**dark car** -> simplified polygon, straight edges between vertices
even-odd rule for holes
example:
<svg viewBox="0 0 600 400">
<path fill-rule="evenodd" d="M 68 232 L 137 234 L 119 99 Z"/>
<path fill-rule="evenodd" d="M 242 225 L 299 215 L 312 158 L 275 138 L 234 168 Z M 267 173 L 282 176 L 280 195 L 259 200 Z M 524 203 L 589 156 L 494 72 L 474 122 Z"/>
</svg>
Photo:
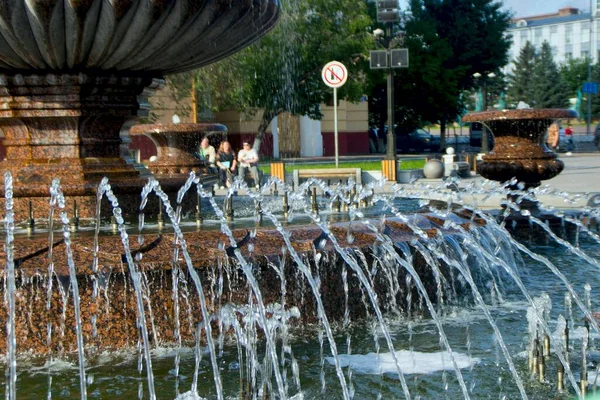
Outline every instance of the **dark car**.
<svg viewBox="0 0 600 400">
<path fill-rule="evenodd" d="M 440 144 L 440 136 L 433 135 L 421 128 L 418 128 L 405 134 L 396 133 L 396 146 L 398 152 L 415 152 L 438 151 Z"/>
<path fill-rule="evenodd" d="M 480 148 L 482 144 L 483 124 L 476 122 L 470 124 L 469 131 L 470 136 L 469 137 L 469 144 L 471 147 Z M 487 129 L 488 137 L 488 146 L 490 151 L 494 145 L 494 138 L 491 132 Z"/>
</svg>

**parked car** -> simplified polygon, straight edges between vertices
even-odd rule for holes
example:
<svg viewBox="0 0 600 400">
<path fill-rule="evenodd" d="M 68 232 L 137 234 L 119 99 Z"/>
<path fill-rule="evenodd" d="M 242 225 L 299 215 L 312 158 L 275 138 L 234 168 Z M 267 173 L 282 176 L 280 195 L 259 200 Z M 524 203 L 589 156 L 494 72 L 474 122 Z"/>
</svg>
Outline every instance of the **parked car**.
<svg viewBox="0 0 600 400">
<path fill-rule="evenodd" d="M 438 151 L 440 144 L 440 137 L 436 135 L 432 135 L 423 129 L 418 128 L 405 134 L 403 134 L 396 130 L 396 147 L 398 152 L 417 152 Z"/>
<path fill-rule="evenodd" d="M 482 143 L 483 124 L 476 122 L 471 123 L 469 129 L 470 129 L 469 144 L 471 147 L 480 148 Z M 492 133 L 487 129 L 488 137 L 488 142 L 489 150 L 493 149 L 494 143 L 494 138 Z"/>
<path fill-rule="evenodd" d="M 599 150 L 600 150 L 600 123 L 596 126 L 595 130 L 594 139 L 594 143 Z"/>
</svg>

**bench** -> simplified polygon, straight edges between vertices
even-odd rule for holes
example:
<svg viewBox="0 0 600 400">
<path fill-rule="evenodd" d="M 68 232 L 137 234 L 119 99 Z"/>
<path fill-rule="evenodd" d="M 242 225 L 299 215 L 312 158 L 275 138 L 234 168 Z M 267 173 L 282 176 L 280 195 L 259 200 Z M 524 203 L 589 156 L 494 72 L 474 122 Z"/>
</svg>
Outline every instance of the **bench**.
<svg viewBox="0 0 600 400">
<path fill-rule="evenodd" d="M 302 179 L 317 178 L 325 181 L 333 179 L 342 180 L 347 180 L 352 176 L 357 184 L 362 184 L 362 172 L 361 168 L 329 168 L 327 169 L 297 169 L 293 170 L 293 180 L 294 188 L 298 188 Z"/>
</svg>

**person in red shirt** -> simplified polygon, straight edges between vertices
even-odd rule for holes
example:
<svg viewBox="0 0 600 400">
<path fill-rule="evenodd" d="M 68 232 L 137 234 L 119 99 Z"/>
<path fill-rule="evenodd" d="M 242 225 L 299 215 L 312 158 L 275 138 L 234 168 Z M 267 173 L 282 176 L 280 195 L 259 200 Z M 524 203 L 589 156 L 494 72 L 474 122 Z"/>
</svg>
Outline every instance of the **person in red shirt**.
<svg viewBox="0 0 600 400">
<path fill-rule="evenodd" d="M 567 152 L 572 152 L 573 148 L 573 132 L 572 127 L 570 124 L 565 130 L 565 137 L 567 144 Z"/>
</svg>

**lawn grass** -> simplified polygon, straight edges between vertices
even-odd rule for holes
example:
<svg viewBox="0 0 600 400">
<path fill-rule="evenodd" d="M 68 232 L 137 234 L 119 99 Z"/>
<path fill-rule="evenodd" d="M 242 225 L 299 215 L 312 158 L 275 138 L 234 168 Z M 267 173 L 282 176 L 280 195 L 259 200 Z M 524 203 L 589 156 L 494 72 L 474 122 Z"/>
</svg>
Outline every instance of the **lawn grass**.
<svg viewBox="0 0 600 400">
<path fill-rule="evenodd" d="M 354 162 L 350 161 L 339 163 L 339 168 L 360 168 L 364 171 L 381 171 L 381 161 L 377 160 L 378 161 L 358 161 Z M 285 171 L 291 173 L 295 169 L 326 169 L 335 168 L 335 163 L 286 163 L 285 167 Z M 400 165 L 399 169 L 403 170 L 412 169 L 422 169 L 425 164 L 425 159 L 409 159 L 400 161 Z M 270 165 L 266 164 L 267 165 L 259 165 L 259 169 L 264 173 L 270 174 Z"/>
</svg>

